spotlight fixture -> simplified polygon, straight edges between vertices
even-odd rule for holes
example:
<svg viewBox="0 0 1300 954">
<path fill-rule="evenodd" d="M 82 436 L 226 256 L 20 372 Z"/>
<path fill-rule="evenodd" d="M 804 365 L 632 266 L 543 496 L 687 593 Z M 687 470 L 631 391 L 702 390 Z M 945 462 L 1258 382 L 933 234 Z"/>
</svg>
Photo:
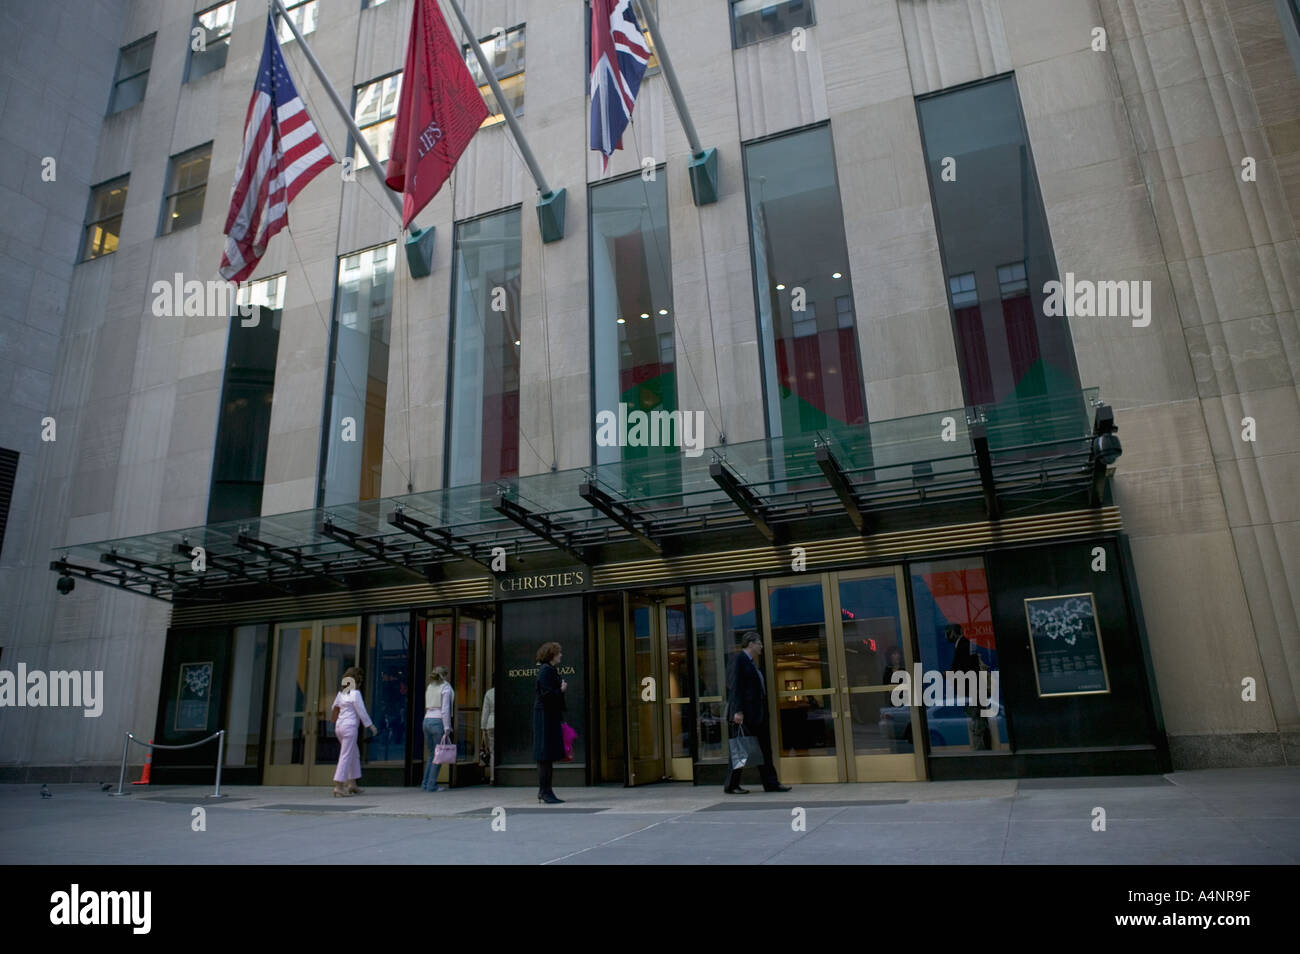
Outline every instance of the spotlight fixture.
<svg viewBox="0 0 1300 954">
<path fill-rule="evenodd" d="M 520 346 L 522 340 L 518 339 L 517 338 L 514 342 L 515 346 Z"/>
<path fill-rule="evenodd" d="M 661 316 L 668 316 L 668 309 L 660 308 L 658 314 Z"/>
<path fill-rule="evenodd" d="M 617 324 L 622 325 L 626 323 L 626 319 L 621 316 L 617 318 Z"/>
<path fill-rule="evenodd" d="M 650 317 L 649 313 L 645 312 L 644 312 L 640 314 L 640 318 L 643 319 L 647 319 Z"/>
<path fill-rule="evenodd" d="M 775 286 L 778 291 L 784 290 L 786 286 L 785 285 L 784 283 L 779 283 Z"/>
<path fill-rule="evenodd" d="M 61 595 L 66 595 L 73 591 L 75 587 L 75 581 L 70 574 L 66 573 L 60 576 L 56 584 L 56 588 Z"/>
<path fill-rule="evenodd" d="M 838 279 L 842 278 L 842 273 L 837 271 L 832 274 L 833 279 Z"/>
</svg>

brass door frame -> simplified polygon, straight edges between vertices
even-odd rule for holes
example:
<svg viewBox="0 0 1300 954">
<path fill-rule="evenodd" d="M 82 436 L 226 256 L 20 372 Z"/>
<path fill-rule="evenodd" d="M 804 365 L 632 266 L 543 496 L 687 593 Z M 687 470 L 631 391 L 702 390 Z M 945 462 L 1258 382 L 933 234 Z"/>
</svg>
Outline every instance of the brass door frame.
<svg viewBox="0 0 1300 954">
<path fill-rule="evenodd" d="M 906 666 L 910 673 L 914 657 L 903 567 L 897 564 L 884 567 L 767 578 L 760 581 L 766 678 L 768 682 L 771 748 L 782 780 L 807 783 L 925 780 L 926 774 L 923 739 L 918 738 L 919 708 L 912 705 L 913 753 L 857 755 L 853 748 L 851 695 L 884 692 L 883 687 L 849 687 L 838 583 L 857 579 L 894 578 L 896 585 L 898 619 Z M 823 621 L 832 686 L 828 689 L 787 691 L 777 683 L 773 645 L 770 593 L 773 587 L 819 583 L 822 591 Z M 830 702 L 835 743 L 835 756 L 782 757 L 779 731 L 780 703 L 783 698 L 814 695 Z"/>
<path fill-rule="evenodd" d="M 841 720 L 838 715 L 839 704 L 835 652 L 831 644 L 834 636 L 828 619 L 830 603 L 829 573 L 797 575 L 762 579 L 760 584 L 764 647 L 764 669 L 768 687 L 768 728 L 771 751 L 781 780 L 805 783 L 832 783 L 844 780 L 845 774 Z M 771 588 L 792 585 L 807 585 L 819 584 L 822 592 L 823 626 L 828 644 L 828 657 L 831 673 L 831 687 L 814 690 L 787 690 L 779 686 L 776 674 L 770 598 Z M 779 725 L 782 699 L 801 695 L 826 699 L 831 707 L 836 747 L 834 756 L 820 755 L 801 757 L 782 757 Z"/>
<path fill-rule="evenodd" d="M 895 579 L 900 638 L 907 672 L 911 673 L 914 659 L 912 634 L 905 590 L 906 581 L 901 564 L 890 566 L 828 573 L 834 643 L 833 655 L 837 657 L 839 692 L 842 704 L 837 727 L 837 738 L 842 737 L 844 741 L 841 751 L 846 781 L 917 781 L 926 779 L 924 747 L 917 735 L 921 725 L 919 707 L 910 706 L 913 753 L 858 755 L 852 745 L 852 712 L 850 702 L 852 695 L 893 691 L 876 686 L 849 687 L 843 628 L 843 618 L 839 587 L 840 582 L 868 579 Z"/>
<path fill-rule="evenodd" d="M 657 696 L 662 723 L 661 732 L 665 776 L 671 780 L 693 780 L 693 762 L 689 751 L 685 757 L 674 757 L 673 752 L 672 705 L 690 706 L 691 700 L 689 693 L 685 696 L 668 696 L 669 655 L 667 623 L 670 600 L 666 598 L 658 602 L 659 611 L 658 648 L 659 663 L 656 678 Z M 690 608 L 689 593 L 683 588 L 681 602 L 685 632 L 689 632 L 689 618 Z M 689 660 L 689 642 L 688 638 L 688 664 Z M 686 725 L 685 715 L 682 724 Z"/>
<path fill-rule="evenodd" d="M 355 624 L 356 636 L 354 651 L 359 661 L 364 635 L 361 616 L 291 621 L 276 624 L 273 635 L 272 676 L 267 710 L 271 721 L 263 764 L 263 783 L 273 785 L 319 785 L 331 783 L 336 766 L 314 764 L 319 723 L 323 714 L 316 709 L 321 693 L 320 675 L 324 626 Z M 275 765 L 271 763 L 274 746 L 277 682 L 281 652 L 281 632 L 286 629 L 308 630 L 308 666 L 303 715 L 304 725 L 303 760 L 301 764 Z"/>
<path fill-rule="evenodd" d="M 627 786 L 663 781 L 668 775 L 669 754 L 666 750 L 667 734 L 665 730 L 666 719 L 662 693 L 664 665 L 663 653 L 666 636 L 664 601 L 660 598 L 636 594 L 624 594 L 624 663 L 626 692 L 625 711 L 627 749 L 626 756 Z M 654 700 L 649 702 L 642 701 L 642 686 L 636 670 L 634 605 L 644 605 L 649 611 L 650 675 L 653 680 Z M 644 714 L 655 731 L 658 757 L 640 758 L 634 750 L 633 717 L 642 718 L 643 714 L 639 708 L 650 706 L 652 711 Z"/>
</svg>

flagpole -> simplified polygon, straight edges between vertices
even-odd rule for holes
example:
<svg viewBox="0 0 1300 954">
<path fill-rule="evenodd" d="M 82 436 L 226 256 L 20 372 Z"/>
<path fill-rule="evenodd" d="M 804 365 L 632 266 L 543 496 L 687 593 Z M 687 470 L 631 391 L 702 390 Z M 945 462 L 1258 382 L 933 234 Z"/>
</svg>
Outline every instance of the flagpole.
<svg viewBox="0 0 1300 954">
<path fill-rule="evenodd" d="M 395 192 L 388 188 L 380 162 L 359 128 L 295 23 L 289 16 L 281 0 L 271 0 L 274 11 L 280 15 L 289 27 L 307 60 L 322 83 L 326 92 L 346 124 L 359 148 L 364 155 L 382 187 L 382 192 L 389 198 L 397 212 L 400 220 L 403 214 L 403 206 L 402 201 Z M 413 235 L 421 232 L 412 220 L 409 230 Z"/>
<path fill-rule="evenodd" d="M 540 193 L 548 196 L 552 191 L 520 126 L 514 113 L 501 88 L 493 70 L 466 17 L 457 0 L 447 0 L 455 13 L 502 112 L 504 118 L 509 127 Z"/>
<path fill-rule="evenodd" d="M 660 32 L 657 20 L 649 5 L 639 0 L 634 0 L 651 35 L 659 63 L 666 79 L 693 156 L 699 156 L 703 151 L 674 68 Z"/>
<path fill-rule="evenodd" d="M 692 158 L 688 168 L 696 204 L 701 205 L 717 201 L 717 158 L 715 149 L 704 149 L 701 145 L 666 45 L 660 32 L 657 19 L 649 5 L 641 0 L 632 0 L 641 11 L 641 19 L 649 30 L 661 68 L 666 79 L 680 121 L 687 138 Z"/>
</svg>

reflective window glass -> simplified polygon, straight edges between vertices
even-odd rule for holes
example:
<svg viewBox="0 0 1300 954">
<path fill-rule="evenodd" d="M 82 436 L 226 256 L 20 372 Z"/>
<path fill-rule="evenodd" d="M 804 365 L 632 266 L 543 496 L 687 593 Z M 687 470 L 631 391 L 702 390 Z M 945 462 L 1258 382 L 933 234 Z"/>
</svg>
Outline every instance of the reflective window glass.
<svg viewBox="0 0 1300 954">
<path fill-rule="evenodd" d="M 453 251 L 452 324 L 446 467 L 448 486 L 480 483 L 519 473 L 520 437 L 519 379 L 521 340 L 519 305 L 521 270 L 521 209 L 515 209 L 457 224 Z"/>
<path fill-rule="evenodd" d="M 866 411 L 842 212 L 829 128 L 823 126 L 745 146 L 745 160 L 765 399 L 771 438 L 828 430 L 833 431 L 865 423 Z"/>
<path fill-rule="evenodd" d="M 1058 274 L 1014 79 L 1009 76 L 920 99 L 918 105 L 943 259 L 948 275 L 955 336 L 966 404 L 985 406 L 1076 393 L 1080 388 L 1068 320 L 1043 315 L 1044 284 L 1057 280 Z"/>
<path fill-rule="evenodd" d="M 329 401 L 323 442 L 325 457 L 321 483 L 321 506 L 377 499 L 381 493 L 394 268 L 397 255 L 394 242 L 339 259 L 328 387 Z"/>
</svg>

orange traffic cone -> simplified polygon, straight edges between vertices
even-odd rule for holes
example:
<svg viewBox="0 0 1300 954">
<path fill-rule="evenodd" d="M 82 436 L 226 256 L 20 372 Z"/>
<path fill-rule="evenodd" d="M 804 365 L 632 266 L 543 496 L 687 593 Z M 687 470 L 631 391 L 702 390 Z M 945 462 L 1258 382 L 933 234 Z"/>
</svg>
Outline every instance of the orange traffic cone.
<svg viewBox="0 0 1300 954">
<path fill-rule="evenodd" d="M 153 749 L 153 740 L 150 739 L 148 751 L 140 780 L 132 782 L 133 785 L 150 785 L 151 768 Z"/>
</svg>

